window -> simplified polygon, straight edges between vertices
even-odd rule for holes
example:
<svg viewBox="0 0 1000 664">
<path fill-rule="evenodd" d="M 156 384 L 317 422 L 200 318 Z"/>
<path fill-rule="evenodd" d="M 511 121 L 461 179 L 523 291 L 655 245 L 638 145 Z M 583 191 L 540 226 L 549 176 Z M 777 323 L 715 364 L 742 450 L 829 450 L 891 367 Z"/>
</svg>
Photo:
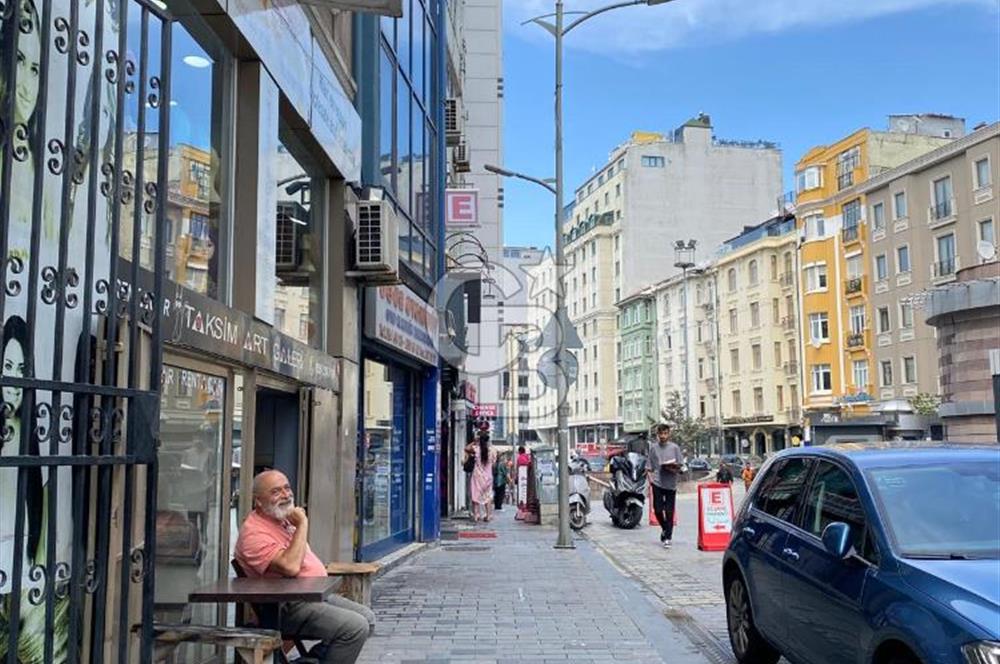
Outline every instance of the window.
<svg viewBox="0 0 1000 664">
<path fill-rule="evenodd" d="M 604 203 L 605 207 L 608 207 L 610 203 L 609 202 L 609 193 L 605 191 L 604 198 Z"/>
<path fill-rule="evenodd" d="M 735 373 L 739 372 L 739 349 L 730 349 L 730 362 L 731 372 Z"/>
<path fill-rule="evenodd" d="M 764 408 L 763 387 L 756 387 L 753 389 L 754 401 L 754 414 L 760 414 L 764 412 Z"/>
<path fill-rule="evenodd" d="M 820 166 L 812 166 L 796 173 L 796 186 L 797 192 L 801 192 L 820 187 L 822 185 L 821 170 Z"/>
<path fill-rule="evenodd" d="M 827 364 L 820 364 L 811 366 L 812 391 L 815 393 L 828 392 L 832 390 L 832 382 L 831 365 Z"/>
<path fill-rule="evenodd" d="M 704 379 L 704 358 L 699 358 L 697 362 L 697 374 L 699 379 Z"/>
<path fill-rule="evenodd" d="M 704 396 L 699 396 L 699 416 L 704 419 L 707 415 L 706 400 Z"/>
<path fill-rule="evenodd" d="M 759 284 L 759 273 L 758 262 L 755 260 L 751 260 L 748 266 L 748 272 L 749 282 L 751 286 Z"/>
<path fill-rule="evenodd" d="M 893 200 L 893 204 L 894 220 L 899 220 L 907 218 L 908 214 L 907 207 L 907 200 L 905 192 L 900 192 L 894 193 Z"/>
<path fill-rule="evenodd" d="M 857 305 L 850 307 L 849 311 L 850 325 L 852 334 L 862 334 L 865 329 L 865 305 Z"/>
<path fill-rule="evenodd" d="M 846 258 L 846 265 L 847 275 L 849 279 L 860 279 L 863 275 L 863 258 L 861 254 L 856 254 Z"/>
<path fill-rule="evenodd" d="M 739 390 L 734 390 L 732 393 L 732 405 L 733 413 L 737 415 L 741 414 L 742 410 L 741 398 L 741 394 Z"/>
<path fill-rule="evenodd" d="M 868 374 L 868 360 L 855 360 L 852 367 L 853 371 L 853 384 L 859 392 L 867 389 L 869 377 Z"/>
<path fill-rule="evenodd" d="M 987 187 L 991 184 L 991 168 L 988 156 L 983 158 L 978 160 L 974 163 L 975 181 L 975 189 L 981 189 Z"/>
<path fill-rule="evenodd" d="M 773 281 L 778 279 L 778 260 L 776 255 L 770 255 L 770 279 Z"/>
<path fill-rule="evenodd" d="M 750 305 L 751 327 L 754 328 L 759 328 L 761 324 L 760 319 L 760 307 L 759 302 L 752 302 Z"/>
<path fill-rule="evenodd" d="M 978 239 L 982 242 L 987 242 L 996 245 L 996 239 L 993 219 L 986 219 L 978 222 Z"/>
<path fill-rule="evenodd" d="M 911 302 L 900 302 L 900 327 L 906 329 L 913 328 L 913 307 Z"/>
<path fill-rule="evenodd" d="M 917 381 L 916 358 L 912 356 L 903 357 L 903 379 L 905 384 L 915 384 Z"/>
<path fill-rule="evenodd" d="M 897 271 L 900 273 L 909 273 L 911 270 L 909 249 L 908 245 L 904 245 L 897 248 L 896 255 L 897 253 Z"/>
<path fill-rule="evenodd" d="M 843 226 L 845 230 L 854 229 L 855 232 L 861 220 L 861 205 L 859 199 L 855 199 L 845 204 L 842 209 Z"/>
<path fill-rule="evenodd" d="M 795 510 L 805 486 L 812 463 L 811 459 L 797 458 L 791 458 L 774 465 L 761 484 L 759 491 L 754 500 L 754 507 L 777 518 L 790 523 L 794 521 Z"/>
<path fill-rule="evenodd" d="M 891 331 L 891 324 L 889 306 L 881 306 L 877 311 L 877 326 L 878 324 L 877 332 L 880 334 L 884 334 Z"/>
<path fill-rule="evenodd" d="M 805 503 L 803 528 L 817 537 L 821 537 L 824 529 L 831 523 L 840 522 L 848 525 L 854 549 L 858 554 L 868 558 L 873 558 L 871 551 L 866 550 L 865 543 L 867 541 L 864 509 L 853 484 L 847 473 L 837 466 L 827 461 L 819 461 Z"/>
<path fill-rule="evenodd" d="M 880 375 L 881 385 L 884 387 L 891 387 L 893 384 L 892 360 L 884 360 L 880 362 Z"/>
<path fill-rule="evenodd" d="M 640 160 L 641 166 L 648 167 L 663 168 L 665 165 L 665 158 L 661 156 L 655 156 L 643 155 Z"/>
<path fill-rule="evenodd" d="M 933 181 L 933 206 L 931 212 L 933 220 L 938 220 L 946 218 L 953 214 L 952 184 L 950 175 Z"/>
<path fill-rule="evenodd" d="M 807 292 L 813 292 L 825 290 L 827 287 L 827 272 L 825 263 L 806 267 L 805 270 L 806 276 Z"/>
<path fill-rule="evenodd" d="M 816 239 L 825 237 L 825 220 L 821 214 L 815 214 L 813 215 L 806 216 L 804 224 L 805 222 L 806 239 Z"/>
<path fill-rule="evenodd" d="M 773 345 L 774 362 L 776 367 L 780 367 L 782 363 L 782 357 L 781 342 L 775 341 Z"/>
<path fill-rule="evenodd" d="M 873 230 L 878 231 L 885 229 L 885 216 L 884 203 L 878 202 L 872 206 L 872 226 Z"/>
<path fill-rule="evenodd" d="M 936 238 L 936 249 L 937 261 L 934 272 L 934 275 L 939 277 L 953 274 L 956 269 L 955 242 L 955 235 L 950 233 Z"/>
<path fill-rule="evenodd" d="M 876 280 L 881 281 L 888 279 L 888 262 L 885 254 L 880 254 L 875 257 L 875 264 Z"/>
<path fill-rule="evenodd" d="M 811 342 L 816 343 L 825 342 L 829 341 L 829 329 L 828 314 L 824 312 L 809 314 Z"/>
<path fill-rule="evenodd" d="M 754 370 L 758 370 L 762 369 L 762 349 L 760 344 L 753 344 L 751 349 L 752 351 L 752 361 Z"/>
<path fill-rule="evenodd" d="M 737 287 L 737 274 L 735 268 L 730 268 L 727 273 L 727 277 L 728 287 L 729 292 L 735 292 Z"/>
<path fill-rule="evenodd" d="M 615 194 L 616 198 L 620 197 L 621 195 L 621 186 L 618 182 L 615 186 Z"/>
<path fill-rule="evenodd" d="M 784 399 L 783 386 L 779 384 L 776 388 L 776 398 L 777 410 L 784 410 Z"/>
</svg>

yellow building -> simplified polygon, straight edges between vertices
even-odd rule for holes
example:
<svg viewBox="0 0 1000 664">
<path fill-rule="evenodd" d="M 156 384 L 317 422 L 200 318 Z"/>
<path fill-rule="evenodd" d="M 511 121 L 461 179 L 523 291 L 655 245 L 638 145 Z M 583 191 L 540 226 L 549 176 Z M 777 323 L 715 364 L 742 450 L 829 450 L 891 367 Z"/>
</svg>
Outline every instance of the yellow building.
<svg viewBox="0 0 1000 664">
<path fill-rule="evenodd" d="M 801 318 L 798 322 L 803 362 L 803 404 L 806 420 L 814 422 L 825 415 L 836 416 L 867 413 L 874 392 L 870 298 L 874 272 L 887 266 L 871 264 L 865 199 L 858 186 L 870 177 L 950 142 L 964 133 L 964 120 L 938 115 L 889 116 L 889 131 L 858 130 L 834 143 L 810 149 L 796 165 L 796 215 L 801 242 L 798 257 L 798 277 Z M 870 220 L 877 225 L 883 220 Z"/>
</svg>

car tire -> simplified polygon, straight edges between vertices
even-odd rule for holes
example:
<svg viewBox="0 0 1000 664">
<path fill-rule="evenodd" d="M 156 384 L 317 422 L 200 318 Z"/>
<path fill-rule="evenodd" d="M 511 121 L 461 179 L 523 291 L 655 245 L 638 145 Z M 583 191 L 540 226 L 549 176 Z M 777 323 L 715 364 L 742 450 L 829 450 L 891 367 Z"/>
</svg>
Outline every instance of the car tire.
<svg viewBox="0 0 1000 664">
<path fill-rule="evenodd" d="M 731 647 L 736 660 L 741 664 L 776 664 L 781 656 L 763 637 L 757 629 L 755 624 L 748 590 L 742 577 L 738 574 L 731 574 L 727 580 L 725 589 L 727 621 L 727 626 Z"/>
<path fill-rule="evenodd" d="M 920 660 L 914 656 L 906 654 L 897 654 L 892 656 L 888 661 L 887 664 L 922 664 Z"/>
</svg>

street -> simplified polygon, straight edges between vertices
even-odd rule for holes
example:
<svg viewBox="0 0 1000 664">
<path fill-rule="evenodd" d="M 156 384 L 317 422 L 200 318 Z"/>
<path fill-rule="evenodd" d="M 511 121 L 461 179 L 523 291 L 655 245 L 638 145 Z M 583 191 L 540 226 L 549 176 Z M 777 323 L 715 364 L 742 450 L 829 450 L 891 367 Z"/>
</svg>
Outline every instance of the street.
<svg viewBox="0 0 1000 664">
<path fill-rule="evenodd" d="M 555 550 L 556 528 L 516 523 L 509 505 L 492 523 L 476 526 L 465 520 L 447 521 L 440 545 L 429 549 L 375 581 L 374 607 L 379 619 L 377 630 L 364 649 L 361 662 L 496 662 L 507 661 L 551 662 L 664 662 L 668 664 L 720 664 L 734 661 L 729 649 L 719 568 L 722 552 L 699 552 L 696 547 L 696 497 L 692 492 L 678 495 L 678 525 L 672 550 L 660 547 L 655 528 L 644 525 L 629 532 L 614 528 L 597 499 L 586 530 L 575 536 L 576 550 Z M 742 486 L 735 488 L 737 502 L 743 496 Z"/>
</svg>

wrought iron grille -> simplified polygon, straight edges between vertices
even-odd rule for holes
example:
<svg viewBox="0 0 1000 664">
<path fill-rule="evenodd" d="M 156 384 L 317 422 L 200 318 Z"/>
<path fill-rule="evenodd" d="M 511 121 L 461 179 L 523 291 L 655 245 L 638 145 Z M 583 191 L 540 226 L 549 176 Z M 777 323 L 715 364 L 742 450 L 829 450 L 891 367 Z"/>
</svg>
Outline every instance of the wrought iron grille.
<svg viewBox="0 0 1000 664">
<path fill-rule="evenodd" d="M 167 192 L 171 19 L 156 0 L 0 0 L 0 308 L 3 318 L 0 418 L 0 663 L 151 661 L 158 421 L 161 353 L 160 318 L 157 314 L 164 271 L 164 198 Z M 138 287 L 140 268 L 156 275 L 151 288 Z"/>
</svg>

